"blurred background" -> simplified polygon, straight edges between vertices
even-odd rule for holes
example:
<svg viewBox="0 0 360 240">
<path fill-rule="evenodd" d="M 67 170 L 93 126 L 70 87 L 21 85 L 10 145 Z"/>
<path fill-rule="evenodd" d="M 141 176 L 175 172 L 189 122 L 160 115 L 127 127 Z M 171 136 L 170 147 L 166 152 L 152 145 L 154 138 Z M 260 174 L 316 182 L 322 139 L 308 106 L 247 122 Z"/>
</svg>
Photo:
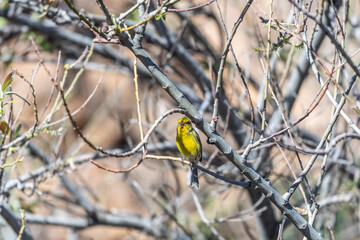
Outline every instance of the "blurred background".
<svg viewBox="0 0 360 240">
<path fill-rule="evenodd" d="M 0 0 L 0 79 L 2 84 L 0 129 L 1 137 L 0 173 L 1 197 L 0 239 L 81 239 L 302 239 L 302 235 L 292 224 L 260 191 L 231 184 L 200 171 L 200 191 L 193 191 L 187 185 L 187 166 L 173 160 L 145 159 L 141 149 L 127 157 L 118 158 L 96 151 L 92 145 L 112 153 L 122 153 L 133 149 L 141 140 L 138 117 L 134 70 L 134 54 L 127 48 L 118 43 L 114 34 L 112 43 L 97 35 L 61 0 Z M 152 59 L 209 123 L 212 117 L 215 89 L 224 48 L 236 22 L 243 12 L 244 17 L 233 38 L 231 47 L 225 61 L 220 93 L 218 132 L 240 155 L 251 144 L 289 126 L 294 127 L 261 143 L 246 156 L 249 164 L 281 194 L 285 193 L 309 162 L 316 161 L 305 179 L 290 200 L 326 239 L 360 239 L 359 180 L 360 174 L 359 135 L 359 85 L 357 80 L 346 95 L 354 72 L 336 47 L 311 18 L 305 15 L 289 1 L 250 1 L 240 0 L 204 1 L 180 0 L 166 10 L 157 11 L 165 1 L 106 1 L 104 3 L 115 18 L 121 18 L 121 27 L 131 26 L 146 18 L 139 14 L 138 5 L 149 13 L 157 12 L 156 16 L 146 22 L 142 45 Z M 356 65 L 360 63 L 360 1 L 295 1 L 323 21 Z M 136 66 L 142 128 L 145 135 L 159 117 L 169 110 L 179 107 L 138 59 Z M 168 114 L 152 133 L 147 143 L 147 153 L 160 156 L 181 157 L 175 145 L 177 119 L 183 114 Z M 200 132 L 203 149 L 203 167 L 221 176 L 238 181 L 248 181 L 232 163 L 228 161 L 214 145 L 208 144 L 206 136 Z M 109 36 L 114 32 L 96 1 L 73 0 L 72 5 L 94 25 Z M 346 101 L 340 117 L 336 118 L 334 102 L 340 103 L 342 96 Z M 107 170 L 127 169 L 139 163 L 136 168 L 119 174 Z M 67 105 L 63 105 L 58 88 L 63 89 Z M 128 30 L 129 37 L 133 39 L 137 31 Z M 95 161 L 106 169 L 97 168 L 89 159 Z M 73 123 L 68 119 L 69 112 L 73 114 Z M 322 137 L 328 140 L 319 147 Z M 305 56 L 309 50 L 313 57 Z M 80 131 L 88 142 L 81 138 Z"/>
</svg>

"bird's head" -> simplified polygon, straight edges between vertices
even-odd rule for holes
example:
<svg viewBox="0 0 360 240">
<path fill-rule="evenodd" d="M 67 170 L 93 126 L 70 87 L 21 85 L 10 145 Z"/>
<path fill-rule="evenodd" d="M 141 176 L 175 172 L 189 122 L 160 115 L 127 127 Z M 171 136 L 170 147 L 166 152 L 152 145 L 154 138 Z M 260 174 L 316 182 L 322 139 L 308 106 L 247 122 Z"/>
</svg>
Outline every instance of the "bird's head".
<svg viewBox="0 0 360 240">
<path fill-rule="evenodd" d="M 190 119 L 186 117 L 181 117 L 183 118 L 179 118 L 178 121 L 178 126 L 180 126 L 182 128 L 185 126 L 191 127 L 192 125 Z"/>
</svg>

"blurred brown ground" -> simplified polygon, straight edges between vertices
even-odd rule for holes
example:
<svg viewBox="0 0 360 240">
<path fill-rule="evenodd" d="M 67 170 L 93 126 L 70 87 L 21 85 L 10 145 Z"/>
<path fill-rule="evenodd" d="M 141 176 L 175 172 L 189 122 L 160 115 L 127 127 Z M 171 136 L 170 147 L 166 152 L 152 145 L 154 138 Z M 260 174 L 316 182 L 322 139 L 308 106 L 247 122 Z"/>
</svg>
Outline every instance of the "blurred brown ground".
<svg viewBox="0 0 360 240">
<path fill-rule="evenodd" d="M 137 119 L 133 81 L 134 76 L 116 71 L 103 71 L 85 70 L 70 98 L 70 109 L 74 111 L 85 101 L 103 74 L 103 80 L 96 94 L 87 105 L 75 118 L 84 133 L 97 145 L 105 149 L 123 146 L 131 141 L 134 146 L 140 141 L 136 120 L 129 123 L 129 119 Z M 68 171 L 67 175 L 81 186 L 86 184 L 97 197 L 102 208 L 110 210 L 128 211 L 143 214 L 146 210 L 144 205 L 136 196 L 133 190 L 129 186 L 124 175 L 110 173 L 99 169 L 88 163 L 77 167 L 76 171 Z M 259 45 L 254 40 L 255 26 L 259 27 L 260 34 L 266 36 L 266 28 L 261 28 L 255 10 L 251 8 L 233 41 L 233 46 L 239 62 L 247 71 L 251 72 L 253 78 L 259 80 L 263 79 L 263 70 L 257 54 L 253 49 Z M 153 160 L 146 160 L 142 165 L 129 174 L 147 189 L 163 181 L 174 184 L 174 179 L 166 163 Z M 58 139 L 48 134 L 41 134 L 36 142 L 41 146 L 42 141 L 49 141 L 48 151 L 55 159 L 57 154 L 65 159 L 77 153 L 77 149 L 83 144 L 72 131 L 67 121 L 64 126 L 66 130 L 59 152 L 55 153 Z M 165 92 L 161 89 L 147 95 L 149 84 L 139 79 L 141 104 L 154 107 L 148 114 L 147 122 L 151 124 L 159 115 L 174 106 L 173 102 L 169 102 Z M 231 211 L 235 213 L 240 209 L 252 206 L 245 194 L 239 195 L 237 191 L 223 194 L 218 196 L 218 202 L 214 204 L 214 209 L 205 212 L 209 218 L 231 215 Z M 150 239 L 147 235 L 134 231 L 113 227 L 96 226 L 80 232 L 80 239 L 121 239 L 131 235 L 136 239 Z M 300 126 L 320 136 L 326 127 L 324 119 L 330 119 L 327 115 L 332 106 L 325 97 L 317 109 Z M 302 101 L 297 101 L 294 107 L 295 118 L 300 117 L 306 110 L 319 90 L 319 86 L 312 80 L 306 81 L 299 95 Z M 217 28 L 214 23 L 203 17 L 192 16 L 192 20 L 215 47 L 220 49 L 224 40 L 219 38 L 221 29 Z M 61 227 L 31 225 L 31 233 L 44 239 L 67 239 L 71 234 L 71 230 Z M 40 112 L 44 109 L 52 84 L 42 68 L 37 75 L 34 83 Z M 229 0 L 220 1 L 227 25 L 230 30 L 244 5 L 246 1 Z M 101 164 L 114 169 L 126 168 L 138 161 L 141 155 L 124 159 L 114 159 L 100 160 Z M 44 192 L 50 191 L 59 195 L 66 194 L 58 177 L 53 177 L 40 184 L 39 189 Z M 34 209 L 35 213 L 50 214 L 49 209 L 45 207 L 49 202 L 57 206 L 74 210 L 72 206 L 64 206 L 64 202 L 50 197 L 45 197 L 47 203 L 37 202 Z M 170 140 L 175 140 L 175 128 L 177 116 L 171 116 L 160 125 L 162 131 L 167 134 Z M 118 14 L 133 5 L 133 1 L 105 1 L 111 12 Z M 29 79 L 37 62 L 14 62 L 11 66 L 17 69 Z M 25 130 L 33 125 L 34 119 L 32 106 L 26 106 L 20 118 Z M 101 14 L 96 2 L 83 0 L 74 2 L 78 8 L 83 8 L 87 12 Z M 274 176 L 283 172 L 287 167 L 281 155 L 277 151 L 272 153 L 274 157 Z M 39 164 L 37 160 L 26 157 L 24 163 L 11 174 L 20 175 L 23 169 L 35 169 Z M 244 232 L 245 225 L 233 223 L 226 226 L 236 235 L 243 239 L 249 239 Z M 27 93 L 28 87 L 17 77 L 13 85 L 14 90 L 24 97 Z M 12 45 L 19 49 L 27 50 L 35 58 L 31 43 L 17 42 Z M 256 10 L 263 10 L 262 15 L 268 14 L 267 1 L 263 0 L 254 2 Z M 279 19 L 286 19 L 290 9 L 274 8 L 274 15 Z M 169 13 L 165 24 L 174 30 L 181 24 Z M 186 171 L 179 165 L 179 169 L 182 191 L 188 191 L 186 184 Z M 52 54 L 42 51 L 42 58 L 47 59 L 57 59 L 58 50 L 54 49 Z M 196 219 L 197 214 L 189 192 L 187 208 L 192 209 Z M 30 198 L 19 193 L 25 202 L 32 203 L 40 199 L 34 196 Z M 215 149 L 206 144 L 206 140 L 202 135 L 202 140 L 205 151 L 210 153 Z M 223 209 L 224 204 L 233 204 L 235 198 L 239 202 L 239 197 L 245 205 L 237 206 L 230 205 Z M 101 64 L 109 62 L 94 54 L 90 61 L 94 59 Z M 53 75 L 56 70 L 56 64 L 45 63 Z M 291 154 L 287 154 L 293 166 L 298 166 L 297 160 Z M 255 235 L 254 220 L 247 222 L 251 232 Z M 251 88 L 252 99 L 256 102 L 258 89 Z M 128 51 L 120 47 L 113 48 L 122 54 L 131 55 Z M 179 8 L 185 8 L 189 6 L 188 2 L 181 2 L 175 6 Z M 79 151 L 85 153 L 90 151 L 89 147 L 83 145 Z M 18 110 L 22 103 L 18 100 L 13 107 Z M 1 76 L 2 80 L 8 72 L 2 68 Z M 68 79 L 72 79 L 77 72 L 73 69 Z M 238 89 L 242 88 L 241 84 L 237 82 L 233 86 Z M 307 164 L 308 156 L 302 156 L 303 163 Z M 225 82 L 227 91 L 231 91 L 229 82 Z M 200 178 L 200 185 L 204 185 L 204 179 Z M 320 51 L 326 51 L 326 43 Z M 236 106 L 237 99 L 233 99 L 232 103 Z M 217 8 L 213 4 L 207 8 Z M 194 5 L 203 1 L 194 1 Z M 59 77 L 63 71 L 61 65 Z M 51 214 L 56 214 L 56 207 Z M 273 33 L 274 40 L 278 37 Z M 275 3 L 280 4 L 280 0 Z"/>
</svg>

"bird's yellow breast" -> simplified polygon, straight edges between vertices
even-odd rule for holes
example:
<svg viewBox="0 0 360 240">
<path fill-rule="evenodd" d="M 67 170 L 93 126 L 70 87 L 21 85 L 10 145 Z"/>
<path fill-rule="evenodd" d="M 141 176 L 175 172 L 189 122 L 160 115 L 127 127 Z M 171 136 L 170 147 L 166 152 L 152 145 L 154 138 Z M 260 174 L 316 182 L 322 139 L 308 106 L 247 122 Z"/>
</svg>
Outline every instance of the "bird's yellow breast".
<svg viewBox="0 0 360 240">
<path fill-rule="evenodd" d="M 184 126 L 178 125 L 177 132 L 176 143 L 179 150 L 183 156 L 187 158 L 191 161 L 195 161 L 199 159 L 199 154 L 201 154 L 200 145 L 199 141 L 196 137 L 196 133 L 192 132 L 194 131 L 191 126 L 192 125 L 186 124 L 182 125 Z"/>
</svg>

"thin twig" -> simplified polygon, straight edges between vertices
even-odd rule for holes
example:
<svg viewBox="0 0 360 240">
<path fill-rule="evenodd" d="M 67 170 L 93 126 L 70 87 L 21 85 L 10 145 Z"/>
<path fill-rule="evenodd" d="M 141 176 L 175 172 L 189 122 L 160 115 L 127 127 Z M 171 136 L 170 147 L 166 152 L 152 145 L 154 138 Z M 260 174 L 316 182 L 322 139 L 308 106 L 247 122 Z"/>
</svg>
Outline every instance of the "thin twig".
<svg viewBox="0 0 360 240">
<path fill-rule="evenodd" d="M 94 165 L 99 168 L 106 171 L 114 173 L 124 173 L 129 172 L 136 168 L 142 163 L 143 159 L 140 159 L 139 162 L 130 167 L 126 169 L 115 170 L 113 169 L 107 168 L 97 163 L 90 158 L 88 160 Z"/>
<path fill-rule="evenodd" d="M 200 217 L 203 222 L 209 227 L 211 231 L 217 239 L 224 240 L 225 240 L 225 238 L 219 234 L 219 233 L 206 217 L 201 205 L 201 204 L 198 198 L 197 193 L 195 189 L 191 188 L 191 191 L 194 202 Z"/>
<path fill-rule="evenodd" d="M 26 224 L 25 226 L 25 212 L 22 208 L 21 210 L 20 208 L 21 220 L 22 225 L 18 234 L 18 236 L 16 240 L 20 240 L 22 239 Z"/>
<path fill-rule="evenodd" d="M 144 136 L 142 124 L 142 119 L 141 115 L 140 102 L 138 85 L 138 81 L 137 66 L 137 60 L 135 56 L 134 63 L 134 77 L 135 93 L 137 110 L 138 120 L 139 129 L 140 133 L 140 137 L 141 141 L 144 141 Z M 143 153 L 144 155 L 146 151 L 145 145 L 142 147 Z"/>
<path fill-rule="evenodd" d="M 185 9 L 169 9 L 166 11 L 171 12 L 184 12 L 193 11 L 204 7 L 209 5 L 215 1 L 216 0 L 211 0 L 207 2 L 199 5 L 197 6 L 192 7 Z"/>
<path fill-rule="evenodd" d="M 85 24 L 87 26 L 94 31 L 103 38 L 106 39 L 108 39 L 108 36 L 99 29 L 85 16 L 79 11 L 77 10 L 70 0 L 64 0 L 65 2 L 74 13 L 79 16 L 79 17 Z"/>
<path fill-rule="evenodd" d="M 219 101 L 220 97 L 223 78 L 223 73 L 227 55 L 229 51 L 231 44 L 232 41 L 236 33 L 238 28 L 242 22 L 244 17 L 252 2 L 252 0 L 250 0 L 244 8 L 239 17 L 234 25 L 234 26 L 231 33 L 228 37 L 228 38 L 224 47 L 223 53 L 221 57 L 221 60 L 219 68 L 217 80 L 215 90 L 215 98 L 213 108 L 213 112 L 212 119 L 210 125 L 213 131 L 216 131 L 216 126 L 219 119 Z"/>
<path fill-rule="evenodd" d="M 346 60 L 355 73 L 360 77 L 360 71 L 347 53 L 342 47 L 340 43 L 337 41 L 335 37 L 320 19 L 313 14 L 309 12 L 293 0 L 289 0 L 293 5 L 301 11 L 307 16 L 315 21 L 321 28 L 330 39 L 331 41 L 339 51 Z"/>
</svg>

